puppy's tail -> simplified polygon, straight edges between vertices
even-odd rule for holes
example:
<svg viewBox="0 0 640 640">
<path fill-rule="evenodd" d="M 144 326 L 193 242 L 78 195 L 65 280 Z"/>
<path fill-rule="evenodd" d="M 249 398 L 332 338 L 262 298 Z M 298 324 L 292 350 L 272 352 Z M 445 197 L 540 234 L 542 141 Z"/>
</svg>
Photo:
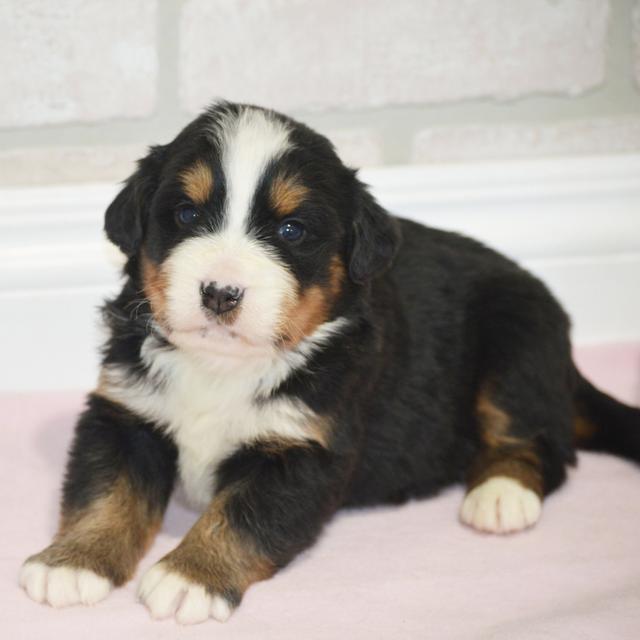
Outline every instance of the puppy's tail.
<svg viewBox="0 0 640 640">
<path fill-rule="evenodd" d="M 576 370 L 577 384 L 574 399 L 576 411 L 574 426 L 575 437 L 577 446 L 582 449 L 607 452 L 640 463 L 640 409 L 623 404 L 598 389 L 587 380 Z"/>
</svg>

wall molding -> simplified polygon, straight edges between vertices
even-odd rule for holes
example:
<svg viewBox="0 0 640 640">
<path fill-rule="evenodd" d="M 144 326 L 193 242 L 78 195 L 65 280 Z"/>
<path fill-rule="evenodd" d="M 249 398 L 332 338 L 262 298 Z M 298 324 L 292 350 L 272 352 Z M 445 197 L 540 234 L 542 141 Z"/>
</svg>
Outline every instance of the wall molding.
<svg viewBox="0 0 640 640">
<path fill-rule="evenodd" d="M 579 342 L 640 340 L 640 154 L 596 157 L 560 158 L 506 163 L 387 167 L 362 171 L 360 175 L 380 201 L 393 212 L 435 226 L 451 229 L 476 237 L 521 262 L 543 278 L 568 309 L 574 320 L 574 338 Z M 95 307 L 107 293 L 118 288 L 120 256 L 102 234 L 102 214 L 118 190 L 117 185 L 88 184 L 73 186 L 0 189 L 0 311 L 3 328 L 0 348 L 10 356 L 8 363 L 34 352 L 70 359 L 70 373 L 44 364 L 40 375 L 2 368 L 0 388 L 28 388 L 33 385 L 51 388 L 88 387 L 92 382 L 96 359 Z"/>
</svg>

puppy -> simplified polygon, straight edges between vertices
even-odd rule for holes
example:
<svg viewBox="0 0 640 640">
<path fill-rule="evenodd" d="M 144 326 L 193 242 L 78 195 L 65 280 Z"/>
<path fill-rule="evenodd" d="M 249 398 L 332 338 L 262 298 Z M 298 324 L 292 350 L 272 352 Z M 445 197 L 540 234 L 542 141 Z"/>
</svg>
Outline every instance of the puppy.
<svg viewBox="0 0 640 640">
<path fill-rule="evenodd" d="M 577 372 L 571 358 L 567 316 L 542 283 L 505 258 L 473 240 L 393 217 L 383 210 L 323 136 L 282 115 L 253 106 L 219 103 L 188 125 L 171 144 L 152 148 L 106 212 L 105 233 L 127 256 L 123 291 L 103 307 L 108 330 L 99 382 L 77 424 L 64 481 L 60 527 L 51 545 L 25 562 L 19 580 L 32 599 L 54 605 L 93 604 L 130 579 L 159 527 L 176 482 L 202 515 L 180 544 L 148 571 L 139 584 L 139 597 L 155 618 L 175 617 L 181 624 L 228 618 L 251 583 L 268 578 L 314 542 L 326 522 L 340 507 L 396 503 L 433 494 L 451 483 L 466 483 L 467 491 L 460 512 L 461 522 L 483 531 L 508 534 L 529 527 L 540 518 L 542 498 L 561 484 L 578 446 L 607 451 L 640 461 L 640 412 L 599 392 Z"/>
</svg>

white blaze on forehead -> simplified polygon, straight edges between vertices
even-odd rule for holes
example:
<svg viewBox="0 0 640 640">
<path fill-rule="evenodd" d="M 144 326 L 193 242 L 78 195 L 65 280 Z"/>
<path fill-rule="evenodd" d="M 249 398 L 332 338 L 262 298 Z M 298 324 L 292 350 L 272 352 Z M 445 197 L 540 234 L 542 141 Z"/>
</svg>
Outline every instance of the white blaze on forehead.
<svg viewBox="0 0 640 640">
<path fill-rule="evenodd" d="M 208 347 L 234 353 L 245 353 L 247 347 L 272 348 L 274 340 L 280 335 L 285 316 L 284 309 L 294 301 L 297 285 L 294 276 L 269 245 L 259 241 L 248 233 L 248 220 L 256 190 L 268 165 L 290 148 L 287 126 L 270 113 L 245 106 L 239 113 L 223 111 L 212 124 L 211 132 L 218 145 L 226 186 L 226 197 L 221 228 L 209 229 L 206 234 L 188 239 L 178 244 L 166 260 L 163 269 L 166 280 L 166 320 L 171 333 L 170 340 L 175 344 L 193 351 Z M 201 301 L 201 287 L 211 282 L 219 287 L 234 286 L 245 293 L 231 326 L 224 326 L 212 319 L 203 309 Z"/>
<path fill-rule="evenodd" d="M 268 164 L 282 156 L 291 146 L 289 139 L 289 131 L 286 125 L 267 112 L 247 107 L 241 110 L 239 114 L 225 114 L 216 125 L 214 131 L 221 148 L 222 166 L 225 177 L 227 194 L 224 228 L 231 232 L 246 232 L 248 219 L 256 189 Z"/>
</svg>

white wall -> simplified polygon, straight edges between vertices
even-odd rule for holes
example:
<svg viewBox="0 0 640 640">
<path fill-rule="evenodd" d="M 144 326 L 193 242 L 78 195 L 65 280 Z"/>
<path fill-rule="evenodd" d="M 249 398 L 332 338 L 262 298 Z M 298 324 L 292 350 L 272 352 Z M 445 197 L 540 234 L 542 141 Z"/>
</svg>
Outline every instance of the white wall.
<svg viewBox="0 0 640 640">
<path fill-rule="evenodd" d="M 0 60 L 4 61 L 0 89 L 0 185 L 123 180 L 147 144 L 166 142 L 213 97 L 244 100 L 284 109 L 330 135 L 347 161 L 356 166 L 478 161 L 548 156 L 640 152 L 640 0 L 259 0 L 91 0 L 0 0 Z"/>
<path fill-rule="evenodd" d="M 569 311 L 574 321 L 574 338 L 577 343 L 640 341 L 640 155 L 532 161 L 506 164 L 454 165 L 441 167 L 411 166 L 367 170 L 363 175 L 381 201 L 389 210 L 437 226 L 458 230 L 477 237 L 522 262 L 545 280 Z M 116 251 L 103 240 L 101 215 L 118 188 L 105 184 L 78 186 L 0 190 L 0 389 L 91 389 L 96 377 L 100 336 L 96 308 L 103 298 L 118 287 Z"/>
<path fill-rule="evenodd" d="M 213 97 L 238 99 L 280 108 L 329 135 L 346 161 L 354 166 L 379 167 L 365 172 L 383 202 L 398 213 L 477 236 L 522 261 L 547 281 L 573 315 L 577 342 L 639 340 L 640 144 L 640 0 L 113 0 L 0 0 L 0 188 L 0 260 L 0 388 L 88 388 L 94 383 L 99 339 L 94 307 L 117 286 L 117 274 L 100 231 L 106 205 L 147 145 L 166 142 Z"/>
</svg>

